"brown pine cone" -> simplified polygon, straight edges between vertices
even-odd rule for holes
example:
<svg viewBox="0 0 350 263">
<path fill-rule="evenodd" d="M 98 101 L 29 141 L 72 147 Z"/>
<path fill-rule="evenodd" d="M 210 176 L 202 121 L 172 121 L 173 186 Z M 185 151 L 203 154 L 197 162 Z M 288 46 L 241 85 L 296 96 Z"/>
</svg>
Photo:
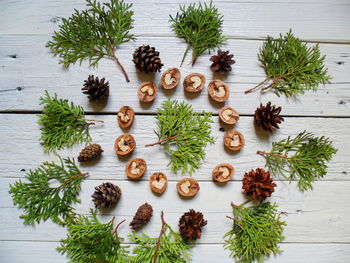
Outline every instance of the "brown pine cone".
<svg viewBox="0 0 350 263">
<path fill-rule="evenodd" d="M 87 146 L 79 153 L 78 160 L 79 162 L 83 162 L 90 161 L 96 159 L 101 156 L 101 154 L 103 151 L 100 145 L 98 144 L 91 144 Z"/>
<path fill-rule="evenodd" d="M 88 97 L 91 102 L 95 102 L 99 101 L 100 102 L 105 101 L 108 99 L 109 93 L 109 82 L 105 82 L 105 78 L 102 78 L 100 81 L 98 77 L 94 78 L 94 75 L 89 75 L 88 79 L 84 81 L 84 87 L 82 88 L 83 94 L 88 94 L 89 96 Z"/>
<path fill-rule="evenodd" d="M 231 64 L 232 66 L 235 62 L 236 61 L 232 59 L 234 55 L 233 54 L 229 54 L 229 51 L 224 51 L 218 50 L 217 55 L 212 56 L 210 59 L 211 62 L 212 60 L 211 70 L 214 72 L 222 73 L 223 74 L 228 72 L 232 70 Z"/>
<path fill-rule="evenodd" d="M 244 189 L 244 192 L 254 200 L 256 200 L 260 201 L 265 199 L 268 197 L 270 197 L 273 192 L 276 185 L 270 176 L 270 172 L 265 170 L 261 168 L 257 168 L 254 172 L 253 168 L 249 173 L 245 173 L 242 181 L 243 183 L 242 189 Z"/>
<path fill-rule="evenodd" d="M 95 207 L 100 209 L 109 208 L 116 204 L 119 200 L 121 195 L 121 190 L 118 186 L 113 184 L 109 182 L 105 183 L 103 183 L 95 188 L 95 192 L 92 196 Z"/>
<path fill-rule="evenodd" d="M 145 203 L 139 207 L 129 226 L 134 230 L 137 230 L 149 222 L 153 214 L 153 211 L 152 206 L 147 203 Z"/>
<path fill-rule="evenodd" d="M 154 49 L 156 48 L 144 45 L 139 47 L 134 51 L 133 57 L 133 61 L 135 64 L 136 68 L 142 72 L 148 73 L 151 72 L 155 72 L 160 71 L 163 65 L 159 56 L 159 52 Z"/>
<path fill-rule="evenodd" d="M 207 221 L 203 219 L 203 214 L 192 209 L 190 209 L 189 212 L 184 213 L 180 219 L 179 222 L 179 230 L 182 237 L 185 241 L 189 241 L 199 239 L 201 236 L 202 227 L 204 227 L 207 223 Z"/>
<path fill-rule="evenodd" d="M 271 102 L 268 102 L 266 106 L 263 106 L 262 103 L 261 103 L 259 108 L 256 109 L 254 117 L 254 121 L 257 126 L 267 131 L 271 132 L 275 129 L 279 129 L 278 123 L 279 124 L 284 121 L 284 118 L 279 116 L 280 113 L 282 109 L 281 107 L 271 106 Z"/>
</svg>

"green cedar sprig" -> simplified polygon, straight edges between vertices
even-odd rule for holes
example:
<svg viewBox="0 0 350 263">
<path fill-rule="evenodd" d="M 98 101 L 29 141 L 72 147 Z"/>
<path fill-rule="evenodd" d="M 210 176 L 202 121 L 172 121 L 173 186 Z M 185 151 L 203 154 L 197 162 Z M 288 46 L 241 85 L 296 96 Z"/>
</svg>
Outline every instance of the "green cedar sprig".
<svg viewBox="0 0 350 263">
<path fill-rule="evenodd" d="M 81 64 L 83 60 L 88 59 L 90 67 L 96 67 L 101 58 L 106 57 L 113 59 L 121 69 L 127 82 L 129 82 L 128 76 L 124 68 L 115 54 L 117 47 L 122 44 L 131 40 L 135 40 L 134 35 L 129 32 L 133 27 L 132 24 L 134 20 L 132 19 L 133 11 L 131 10 L 132 4 L 128 4 L 121 0 L 112 0 L 108 3 L 101 4 L 93 0 L 86 0 L 88 9 L 81 11 L 75 10 L 75 13 L 67 19 L 63 18 L 59 31 L 55 31 L 51 41 L 46 45 L 54 55 L 58 55 L 60 59 L 59 63 L 63 64 L 66 67 L 77 62 Z"/>
<path fill-rule="evenodd" d="M 67 158 L 62 160 L 60 164 L 52 162 L 45 162 L 35 170 L 30 170 L 25 177 L 29 182 L 24 182 L 20 180 L 11 185 L 9 192 L 11 194 L 14 204 L 23 209 L 25 213 L 19 217 L 24 219 L 24 224 L 34 225 L 36 223 L 50 219 L 55 223 L 60 225 L 64 225 L 74 220 L 75 214 L 74 209 L 72 205 L 81 202 L 78 197 L 81 187 L 81 183 L 87 174 L 80 171 L 72 159 Z M 51 185 L 58 182 L 58 186 Z"/>
<path fill-rule="evenodd" d="M 138 235 L 134 232 L 128 236 L 138 245 L 133 249 L 134 256 L 130 256 L 130 263 L 154 263 L 158 262 L 161 263 L 165 262 L 178 263 L 185 263 L 191 261 L 191 254 L 189 251 L 194 245 L 194 243 L 189 243 L 184 241 L 179 233 L 173 231 L 171 227 L 165 222 L 163 212 L 161 213 L 162 225 L 160 235 L 156 238 L 152 238 L 145 234 Z"/>
<path fill-rule="evenodd" d="M 329 138 L 323 137 L 317 137 L 310 133 L 303 131 L 294 138 L 288 137 L 272 144 L 272 148 L 270 152 L 259 151 L 256 153 L 263 155 L 266 160 L 266 165 L 271 173 L 277 175 L 282 175 L 290 181 L 298 179 L 298 187 L 301 192 L 312 188 L 312 183 L 326 175 L 327 164 L 332 158 L 337 151 L 333 146 Z"/>
<path fill-rule="evenodd" d="M 40 140 L 45 152 L 59 150 L 66 147 L 70 147 L 77 143 L 87 143 L 91 141 L 91 138 L 89 134 L 89 125 L 93 125 L 95 120 L 89 120 L 91 121 L 84 119 L 85 115 L 82 106 L 77 106 L 72 103 L 68 104 L 68 100 L 58 99 L 56 93 L 52 98 L 46 90 L 45 92 L 45 97 L 40 97 L 40 105 L 44 104 L 43 113 L 39 115 L 39 119 L 38 122 L 40 126 L 41 134 Z"/>
<path fill-rule="evenodd" d="M 176 173 L 180 168 L 183 174 L 188 171 L 191 175 L 201 164 L 201 160 L 205 158 L 205 153 L 204 149 L 208 143 L 214 143 L 214 139 L 211 135 L 211 113 L 202 112 L 204 113 L 201 115 L 194 112 L 191 105 L 184 102 L 179 102 L 175 100 L 168 99 L 162 103 L 161 107 L 157 109 L 157 123 L 158 131 L 154 131 L 158 137 L 159 141 L 152 144 L 146 145 L 146 147 L 159 144 L 163 146 L 165 151 L 169 154 L 171 160 L 168 165 L 171 166 L 171 170 Z"/>
<path fill-rule="evenodd" d="M 275 38 L 268 36 L 260 50 L 258 57 L 266 74 L 266 79 L 253 88 L 244 93 L 248 93 L 260 87 L 269 81 L 272 82 L 261 90 L 272 89 L 277 96 L 283 94 L 287 97 L 304 94 L 308 90 L 316 91 L 319 84 L 328 82 L 331 78 L 327 73 L 327 69 L 324 65 L 325 56 L 320 55 L 319 45 L 317 43 L 315 46 L 309 47 L 298 38 L 296 38 L 291 30 L 285 35 L 280 34 L 279 38 Z"/>
<path fill-rule="evenodd" d="M 195 4 L 191 4 L 187 7 L 180 5 L 180 12 L 177 12 L 176 16 L 174 17 L 170 15 L 170 22 L 172 23 L 171 27 L 178 37 L 185 39 L 188 45 L 181 62 L 181 67 L 190 48 L 192 47 L 192 65 L 195 63 L 196 59 L 206 51 L 213 51 L 222 45 L 227 39 L 227 38 L 223 36 L 222 26 L 223 20 L 223 16 L 219 13 L 217 8 L 213 4 L 211 0 L 209 6 L 208 4 L 199 2 L 198 6 Z"/>
<path fill-rule="evenodd" d="M 278 246 L 278 244 L 284 239 L 283 232 L 286 223 L 281 220 L 280 216 L 277 212 L 277 205 L 269 202 L 260 203 L 249 207 L 243 207 L 248 201 L 239 206 L 232 204 L 234 217 L 227 217 L 233 220 L 233 228 L 224 235 L 225 241 L 224 247 L 232 252 L 230 256 L 237 259 L 238 262 L 246 263 L 250 263 L 255 261 L 262 262 L 272 254 L 275 255 L 282 252 Z"/>
<path fill-rule="evenodd" d="M 90 209 L 90 216 L 85 216 L 79 215 L 76 219 L 74 223 L 68 225 L 68 233 L 66 238 L 62 240 L 60 246 L 56 249 L 62 254 L 66 254 L 71 263 L 89 263 L 93 262 L 100 263 L 125 263 L 128 257 L 127 246 L 122 246 L 120 242 L 121 238 L 118 237 L 117 230 L 120 224 L 124 222 L 125 220 L 118 224 L 114 231 L 113 229 L 114 217 L 109 223 L 101 223 L 97 218 L 96 211 Z"/>
</svg>

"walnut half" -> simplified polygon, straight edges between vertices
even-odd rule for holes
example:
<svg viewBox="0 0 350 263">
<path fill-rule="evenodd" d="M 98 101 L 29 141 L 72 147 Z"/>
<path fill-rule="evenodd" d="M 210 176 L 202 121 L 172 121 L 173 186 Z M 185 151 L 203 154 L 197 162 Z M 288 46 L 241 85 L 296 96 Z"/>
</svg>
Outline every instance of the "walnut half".
<svg viewBox="0 0 350 263">
<path fill-rule="evenodd" d="M 118 111 L 117 120 L 118 118 L 118 123 L 121 128 L 127 128 L 131 126 L 133 122 L 135 114 L 134 110 L 130 107 L 128 106 L 124 106 Z"/>
<path fill-rule="evenodd" d="M 184 89 L 188 92 L 198 92 L 202 90 L 205 84 L 205 76 L 199 73 L 193 73 L 189 75 L 184 79 L 183 84 Z"/>
<path fill-rule="evenodd" d="M 138 96 L 140 101 L 143 102 L 152 102 L 156 96 L 157 92 L 157 90 L 156 85 L 152 82 L 145 82 L 141 84 L 138 90 Z"/>
<path fill-rule="evenodd" d="M 177 184 L 177 189 L 179 194 L 184 197 L 192 197 L 196 195 L 200 189 L 198 182 L 195 179 L 191 178 L 182 178 Z"/>
<path fill-rule="evenodd" d="M 208 93 L 211 98 L 215 101 L 219 102 L 223 102 L 228 100 L 230 91 L 229 92 L 229 88 L 227 84 L 220 80 L 212 80 L 208 85 Z"/>
<path fill-rule="evenodd" d="M 133 136 L 129 134 L 123 134 L 116 139 L 114 146 L 115 152 L 119 155 L 126 155 L 132 152 L 136 146 L 136 143 Z"/>
<path fill-rule="evenodd" d="M 178 68 L 170 68 L 162 74 L 161 79 L 161 84 L 164 89 L 171 89 L 175 88 L 178 84 L 181 78 L 181 74 Z"/>
<path fill-rule="evenodd" d="M 231 180 L 234 174 L 234 167 L 231 165 L 227 163 L 222 163 L 224 164 L 220 164 L 215 167 L 212 172 L 212 177 L 214 181 L 221 182 L 227 182 Z"/>
<path fill-rule="evenodd" d="M 137 159 L 130 160 L 127 164 L 125 168 L 127 176 L 131 179 L 138 179 L 143 176 L 147 168 L 147 165 L 144 159 L 140 158 L 135 158 Z"/>
<path fill-rule="evenodd" d="M 234 124 L 238 121 L 240 117 L 237 111 L 231 107 L 227 106 L 225 107 L 223 107 L 219 112 L 219 117 L 221 121 L 227 124 Z"/>
<path fill-rule="evenodd" d="M 245 140 L 244 137 L 240 132 L 236 131 L 227 131 L 224 135 L 224 144 L 229 150 L 236 151 L 240 150 L 245 144 Z"/>
<path fill-rule="evenodd" d="M 167 182 L 168 182 L 167 178 L 165 174 L 161 172 L 156 172 L 151 175 L 149 183 L 150 183 L 151 190 L 157 194 L 161 194 L 166 190 L 167 186 Z"/>
</svg>

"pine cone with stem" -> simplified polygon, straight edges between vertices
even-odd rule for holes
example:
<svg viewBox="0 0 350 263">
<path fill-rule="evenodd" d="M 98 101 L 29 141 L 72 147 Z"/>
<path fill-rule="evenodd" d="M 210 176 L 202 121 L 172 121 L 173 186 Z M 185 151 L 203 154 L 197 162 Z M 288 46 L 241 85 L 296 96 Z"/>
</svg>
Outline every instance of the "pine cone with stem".
<svg viewBox="0 0 350 263">
<path fill-rule="evenodd" d="M 118 186 L 113 184 L 109 182 L 105 183 L 103 183 L 95 188 L 95 192 L 92 196 L 95 207 L 99 209 L 109 208 L 116 204 L 119 200 L 121 195 L 121 190 Z"/>
<path fill-rule="evenodd" d="M 257 168 L 254 172 L 253 168 L 250 172 L 244 174 L 244 177 L 242 181 L 243 183 L 242 189 L 244 189 L 244 192 L 254 200 L 256 200 L 260 201 L 264 200 L 268 197 L 270 197 L 273 192 L 276 185 L 270 176 L 270 172 L 265 170 L 261 168 Z"/>
<path fill-rule="evenodd" d="M 95 79 L 94 75 L 89 75 L 88 79 L 84 81 L 84 87 L 82 88 L 83 94 L 87 94 L 90 101 L 91 102 L 102 102 L 107 100 L 109 95 L 109 81 L 105 82 L 105 77 L 100 80 L 97 76 Z"/>
<path fill-rule="evenodd" d="M 153 211 L 152 206 L 147 203 L 141 205 L 138 209 L 130 224 L 130 226 L 133 230 L 137 230 L 149 222 L 153 214 Z"/>
<path fill-rule="evenodd" d="M 148 73 L 151 72 L 155 72 L 160 71 L 163 65 L 159 56 L 159 52 L 154 49 L 156 48 L 144 45 L 139 47 L 134 51 L 133 57 L 133 61 L 135 64 L 136 68 L 142 72 Z"/>
<path fill-rule="evenodd" d="M 182 237 L 185 241 L 189 241 L 199 239 L 201 236 L 202 227 L 204 227 L 207 223 L 207 221 L 203 219 L 203 214 L 192 209 L 190 209 L 189 212 L 184 213 L 181 217 L 179 221 L 179 230 Z"/>
<path fill-rule="evenodd" d="M 254 119 L 255 124 L 266 131 L 270 131 L 271 132 L 275 129 L 279 129 L 279 124 L 284 121 L 284 118 L 280 116 L 279 115 L 282 109 L 281 107 L 271 106 L 271 102 L 268 102 L 266 106 L 262 105 L 262 103 L 261 102 L 260 107 L 257 108 L 255 112 Z"/>
<path fill-rule="evenodd" d="M 214 72 L 222 73 L 223 74 L 228 72 L 232 70 L 231 64 L 232 66 L 235 62 L 236 61 L 232 59 L 234 55 L 233 54 L 229 54 L 229 51 L 224 51 L 218 50 L 217 55 L 212 56 L 210 59 L 211 62 L 212 60 L 211 70 Z"/>
<path fill-rule="evenodd" d="M 100 157 L 103 151 L 100 145 L 98 144 L 91 144 L 87 146 L 79 153 L 78 160 L 79 162 L 83 162 L 90 161 L 96 159 Z"/>
</svg>

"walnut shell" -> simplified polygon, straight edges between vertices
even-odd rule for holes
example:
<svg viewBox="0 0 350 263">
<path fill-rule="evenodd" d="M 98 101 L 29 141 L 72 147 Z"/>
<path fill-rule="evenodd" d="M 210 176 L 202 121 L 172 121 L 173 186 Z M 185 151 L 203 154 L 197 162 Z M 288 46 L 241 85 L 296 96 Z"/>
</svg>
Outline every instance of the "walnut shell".
<svg viewBox="0 0 350 263">
<path fill-rule="evenodd" d="M 130 160 L 127 164 L 125 168 L 126 174 L 130 179 L 138 179 L 143 176 L 147 168 L 147 165 L 144 159 L 140 158 L 135 158 L 137 159 Z"/>
<path fill-rule="evenodd" d="M 156 85 L 152 82 L 145 82 L 141 84 L 138 90 L 138 96 L 140 101 L 143 102 L 152 102 L 156 96 L 157 92 L 157 90 Z"/>
<path fill-rule="evenodd" d="M 182 178 L 177 184 L 177 190 L 180 195 L 184 197 L 192 197 L 196 195 L 200 189 L 198 182 L 195 179 L 191 178 Z"/>
<path fill-rule="evenodd" d="M 114 147 L 116 154 L 123 156 L 128 154 L 132 152 L 135 148 L 136 147 L 136 143 L 133 136 L 130 134 L 123 134 L 117 138 L 115 142 Z"/>
<path fill-rule="evenodd" d="M 205 84 L 205 76 L 199 73 L 193 73 L 189 75 L 184 79 L 183 84 L 184 89 L 188 92 L 198 92 L 202 90 Z M 198 76 L 200 80 L 200 84 L 198 81 Z M 195 84 L 196 86 L 194 87 L 193 85 Z M 197 86 L 198 85 L 200 86 Z"/>
<path fill-rule="evenodd" d="M 131 126 L 134 120 L 135 114 L 134 110 L 131 107 L 127 106 L 123 106 L 118 112 L 117 118 L 119 126 L 122 128 L 127 128 Z"/>
<path fill-rule="evenodd" d="M 181 74 L 178 68 L 170 68 L 163 73 L 161 77 L 161 84 L 164 89 L 171 89 L 175 88 L 178 84 L 181 78 Z"/>
<path fill-rule="evenodd" d="M 214 181 L 221 182 L 227 182 L 231 180 L 234 174 L 234 168 L 231 164 L 225 163 L 223 163 L 218 165 L 213 169 L 212 173 L 212 177 Z"/>
<path fill-rule="evenodd" d="M 220 102 L 224 102 L 228 100 L 230 91 L 229 92 L 229 88 L 227 84 L 220 80 L 212 80 L 208 85 L 208 93 L 211 98 L 215 101 Z"/>
<path fill-rule="evenodd" d="M 224 145 L 230 150 L 235 151 L 239 150 L 245 145 L 245 141 L 244 137 L 240 132 L 231 130 L 232 131 L 227 131 L 224 135 Z"/>
<path fill-rule="evenodd" d="M 152 191 L 158 194 L 161 194 L 166 190 L 167 186 L 167 182 L 168 182 L 167 178 L 165 174 L 161 172 L 156 172 L 152 174 L 149 181 L 150 185 Z"/>
<path fill-rule="evenodd" d="M 219 112 L 219 117 L 221 121 L 227 124 L 234 124 L 238 121 L 240 117 L 237 111 L 231 107 L 227 106 L 222 108 L 221 108 Z"/>
</svg>

